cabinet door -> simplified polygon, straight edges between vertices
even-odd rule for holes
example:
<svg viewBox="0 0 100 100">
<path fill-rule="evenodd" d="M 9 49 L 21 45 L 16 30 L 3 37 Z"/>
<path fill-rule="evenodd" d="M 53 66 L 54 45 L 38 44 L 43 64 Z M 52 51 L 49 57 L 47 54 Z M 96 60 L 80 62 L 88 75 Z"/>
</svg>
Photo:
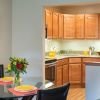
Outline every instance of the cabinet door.
<svg viewBox="0 0 100 100">
<path fill-rule="evenodd" d="M 64 33 L 63 35 L 64 29 L 64 18 L 63 14 L 59 14 L 59 38 L 62 39 L 63 39 L 63 37 Z"/>
<path fill-rule="evenodd" d="M 53 12 L 53 38 L 58 38 L 58 23 L 59 25 L 58 20 L 58 13 Z"/>
<path fill-rule="evenodd" d="M 96 14 L 86 14 L 85 17 L 85 38 L 90 39 L 97 39 L 98 37 L 98 15 Z"/>
<path fill-rule="evenodd" d="M 75 15 L 68 14 L 64 14 L 64 38 L 70 39 L 75 38 Z"/>
<path fill-rule="evenodd" d="M 52 11 L 46 10 L 45 15 L 45 22 L 47 29 L 47 38 L 52 38 Z"/>
<path fill-rule="evenodd" d="M 67 83 L 68 81 L 68 75 L 69 77 L 68 73 L 69 75 L 68 70 L 68 65 L 63 65 L 63 84 Z"/>
<path fill-rule="evenodd" d="M 63 69 L 62 71 L 62 66 L 57 66 L 56 75 L 56 85 L 58 86 L 62 85 L 62 75 Z"/>
<path fill-rule="evenodd" d="M 79 39 L 84 39 L 84 14 L 80 14 L 76 15 L 76 38 Z"/>
<path fill-rule="evenodd" d="M 69 64 L 69 82 L 73 84 L 74 83 L 81 83 L 81 64 Z"/>
</svg>

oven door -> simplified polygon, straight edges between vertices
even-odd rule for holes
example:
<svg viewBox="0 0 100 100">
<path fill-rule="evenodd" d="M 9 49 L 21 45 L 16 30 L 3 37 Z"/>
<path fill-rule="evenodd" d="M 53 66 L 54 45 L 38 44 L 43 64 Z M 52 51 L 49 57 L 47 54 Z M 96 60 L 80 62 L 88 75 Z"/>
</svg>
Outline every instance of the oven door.
<svg viewBox="0 0 100 100">
<path fill-rule="evenodd" d="M 46 65 L 45 66 L 45 84 L 52 84 L 50 86 L 55 84 L 55 63 L 51 63 Z"/>
</svg>

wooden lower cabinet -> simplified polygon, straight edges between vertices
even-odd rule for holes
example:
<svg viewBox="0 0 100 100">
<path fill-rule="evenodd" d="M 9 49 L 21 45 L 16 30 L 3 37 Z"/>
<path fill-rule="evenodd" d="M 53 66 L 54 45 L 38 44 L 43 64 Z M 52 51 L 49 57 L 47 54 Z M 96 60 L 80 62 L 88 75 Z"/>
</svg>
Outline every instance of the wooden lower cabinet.
<svg viewBox="0 0 100 100">
<path fill-rule="evenodd" d="M 56 85 L 58 86 L 62 85 L 62 75 L 63 69 L 62 71 L 62 66 L 57 66 L 56 73 Z"/>
<path fill-rule="evenodd" d="M 69 75 L 68 66 L 69 65 L 63 65 L 63 84 L 65 84 L 69 81 L 69 77 L 68 79 L 69 76 L 68 73 Z"/>
<path fill-rule="evenodd" d="M 76 85 L 80 85 L 81 86 L 82 79 L 81 68 L 81 58 L 75 58 L 77 59 L 73 58 L 69 58 L 69 63 L 67 59 L 63 59 L 58 61 L 57 63 L 56 70 L 56 85 L 58 86 L 66 84 L 68 82 L 70 82 L 71 86 L 72 84 L 74 88 L 74 83 Z M 74 61 L 74 63 L 71 62 Z"/>
<path fill-rule="evenodd" d="M 100 62 L 100 58 L 96 58 L 95 56 L 95 58 L 91 58 L 90 56 L 90 58 L 88 57 L 84 58 L 78 57 L 76 58 L 62 59 L 58 61 L 56 68 L 56 85 L 58 86 L 68 83 L 66 82 L 70 82 L 71 86 L 74 87 L 85 87 L 85 76 L 86 72 L 85 74 L 86 67 L 84 62 Z"/>
<path fill-rule="evenodd" d="M 69 78 L 68 77 L 68 65 L 63 65 L 61 66 L 57 66 L 56 71 L 56 85 L 59 86 L 67 83 Z"/>
<path fill-rule="evenodd" d="M 69 82 L 72 84 L 80 84 L 81 86 L 81 64 L 69 64 Z"/>
</svg>

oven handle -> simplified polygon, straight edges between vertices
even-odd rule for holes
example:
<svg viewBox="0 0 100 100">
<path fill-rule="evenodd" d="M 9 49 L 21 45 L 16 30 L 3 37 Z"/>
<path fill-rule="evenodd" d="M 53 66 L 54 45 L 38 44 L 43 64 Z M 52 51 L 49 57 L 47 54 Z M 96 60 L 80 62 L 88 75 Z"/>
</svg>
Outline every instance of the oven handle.
<svg viewBox="0 0 100 100">
<path fill-rule="evenodd" d="M 55 66 L 56 64 L 56 62 L 51 63 L 45 64 L 45 66 Z"/>
<path fill-rule="evenodd" d="M 45 68 L 55 67 L 55 65 L 47 65 L 49 66 L 45 66 Z"/>
</svg>

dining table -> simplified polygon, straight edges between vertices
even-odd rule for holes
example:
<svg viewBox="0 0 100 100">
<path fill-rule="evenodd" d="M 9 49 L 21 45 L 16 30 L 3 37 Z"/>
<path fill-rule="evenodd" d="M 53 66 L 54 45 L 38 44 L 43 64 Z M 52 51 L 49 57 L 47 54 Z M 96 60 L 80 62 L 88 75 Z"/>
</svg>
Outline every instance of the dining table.
<svg viewBox="0 0 100 100">
<path fill-rule="evenodd" d="M 16 100 L 16 98 L 17 98 L 33 95 L 31 96 L 35 96 L 37 93 L 38 92 L 30 93 L 32 94 L 22 95 L 16 95 L 9 91 L 9 89 L 16 87 L 14 83 L 10 83 L 12 84 L 0 84 L 0 100 Z M 41 89 L 39 88 L 42 87 L 42 83 L 41 78 L 27 77 L 28 78 L 23 78 L 21 82 L 20 81 L 20 85 L 31 85 L 37 87 L 37 89 Z"/>
</svg>

